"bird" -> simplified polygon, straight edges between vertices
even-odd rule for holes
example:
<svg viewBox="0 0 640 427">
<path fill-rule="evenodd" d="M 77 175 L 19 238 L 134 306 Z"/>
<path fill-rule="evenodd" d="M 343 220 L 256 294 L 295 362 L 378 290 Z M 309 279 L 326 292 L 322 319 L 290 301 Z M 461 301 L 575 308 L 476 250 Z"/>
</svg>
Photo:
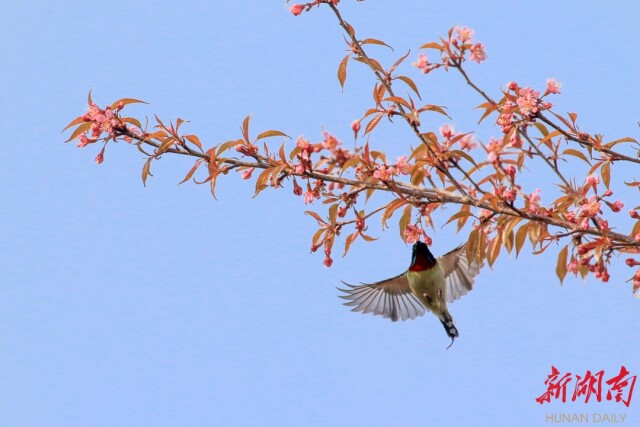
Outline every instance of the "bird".
<svg viewBox="0 0 640 427">
<path fill-rule="evenodd" d="M 349 289 L 336 288 L 344 294 L 339 296 L 347 301 L 344 305 L 353 306 L 352 311 L 380 315 L 393 321 L 414 319 L 423 315 L 428 311 L 434 314 L 441 322 L 451 342 L 446 349 L 450 348 L 459 333 L 447 308 L 447 303 L 451 303 L 470 291 L 482 266 L 475 261 L 468 262 L 465 243 L 435 259 L 427 244 L 419 240 L 413 245 L 411 263 L 408 269 L 400 275 L 378 282 L 356 286 L 343 282 Z"/>
</svg>

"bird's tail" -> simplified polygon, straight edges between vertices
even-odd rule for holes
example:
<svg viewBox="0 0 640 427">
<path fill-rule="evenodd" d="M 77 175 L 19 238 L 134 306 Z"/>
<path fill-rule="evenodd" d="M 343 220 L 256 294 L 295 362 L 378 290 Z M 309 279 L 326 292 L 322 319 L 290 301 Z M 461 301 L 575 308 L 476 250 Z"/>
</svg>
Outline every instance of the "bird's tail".
<svg viewBox="0 0 640 427">
<path fill-rule="evenodd" d="M 459 336 L 458 330 L 455 326 L 452 318 L 450 314 L 445 311 L 440 319 L 448 336 L 452 339 L 451 343 L 448 348 L 453 344 L 455 338 Z"/>
</svg>

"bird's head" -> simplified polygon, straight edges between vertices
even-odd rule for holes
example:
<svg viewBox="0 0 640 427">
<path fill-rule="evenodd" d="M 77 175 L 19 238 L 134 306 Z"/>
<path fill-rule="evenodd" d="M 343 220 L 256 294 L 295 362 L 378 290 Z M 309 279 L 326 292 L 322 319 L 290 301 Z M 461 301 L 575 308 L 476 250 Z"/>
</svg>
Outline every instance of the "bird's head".
<svg viewBox="0 0 640 427">
<path fill-rule="evenodd" d="M 420 271 L 432 268 L 437 262 L 435 258 L 431 252 L 426 244 L 418 240 L 413 246 L 412 251 L 412 259 L 411 264 L 408 270 L 415 271 Z"/>
</svg>

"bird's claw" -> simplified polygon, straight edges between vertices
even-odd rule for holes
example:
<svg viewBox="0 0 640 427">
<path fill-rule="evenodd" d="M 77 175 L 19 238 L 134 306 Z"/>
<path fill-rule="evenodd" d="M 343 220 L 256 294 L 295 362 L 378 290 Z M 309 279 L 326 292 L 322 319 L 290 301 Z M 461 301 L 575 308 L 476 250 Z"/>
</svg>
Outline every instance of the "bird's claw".
<svg viewBox="0 0 640 427">
<path fill-rule="evenodd" d="M 446 346 L 447 351 L 453 344 L 455 339 L 453 336 L 451 339 L 451 342 L 447 348 Z"/>
</svg>

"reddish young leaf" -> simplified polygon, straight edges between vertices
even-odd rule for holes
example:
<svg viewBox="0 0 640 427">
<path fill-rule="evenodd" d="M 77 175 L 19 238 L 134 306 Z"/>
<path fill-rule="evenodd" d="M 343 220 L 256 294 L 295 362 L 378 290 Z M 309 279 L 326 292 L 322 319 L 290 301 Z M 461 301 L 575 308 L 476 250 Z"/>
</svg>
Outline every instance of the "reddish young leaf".
<svg viewBox="0 0 640 427">
<path fill-rule="evenodd" d="M 351 56 L 351 54 L 347 54 L 341 61 L 338 68 L 337 75 L 340 85 L 342 89 L 344 88 L 344 84 L 347 76 L 347 65 L 349 60 Z"/>
</svg>

